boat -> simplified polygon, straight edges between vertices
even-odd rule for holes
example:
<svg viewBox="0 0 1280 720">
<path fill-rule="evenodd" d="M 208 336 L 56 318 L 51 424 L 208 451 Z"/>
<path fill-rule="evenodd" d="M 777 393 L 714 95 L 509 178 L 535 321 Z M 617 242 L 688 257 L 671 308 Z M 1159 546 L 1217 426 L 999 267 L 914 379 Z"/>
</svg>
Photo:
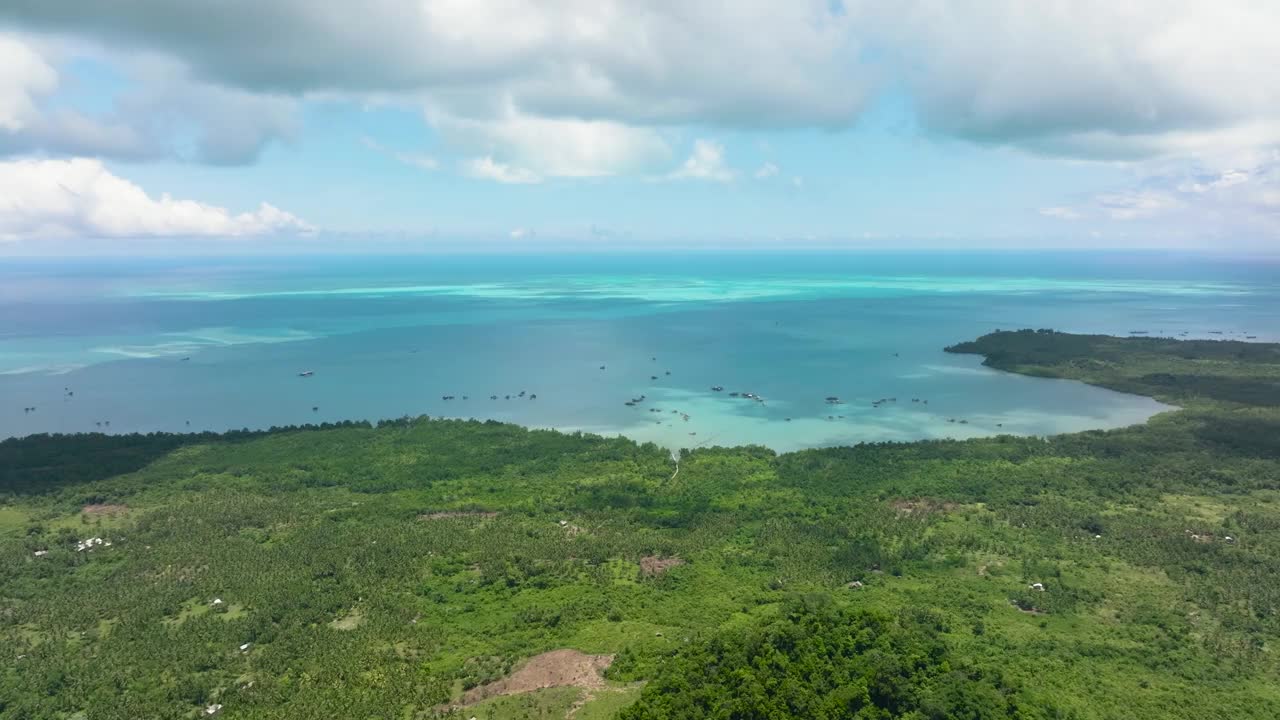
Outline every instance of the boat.
<svg viewBox="0 0 1280 720">
<path fill-rule="evenodd" d="M 299 373 L 298 374 L 299 377 L 310 377 L 314 375 L 314 371 L 310 370 L 306 370 Z"/>
<path fill-rule="evenodd" d="M 723 386 L 717 386 L 712 386 L 711 389 L 714 392 L 721 392 L 725 389 L 724 388 Z"/>
</svg>

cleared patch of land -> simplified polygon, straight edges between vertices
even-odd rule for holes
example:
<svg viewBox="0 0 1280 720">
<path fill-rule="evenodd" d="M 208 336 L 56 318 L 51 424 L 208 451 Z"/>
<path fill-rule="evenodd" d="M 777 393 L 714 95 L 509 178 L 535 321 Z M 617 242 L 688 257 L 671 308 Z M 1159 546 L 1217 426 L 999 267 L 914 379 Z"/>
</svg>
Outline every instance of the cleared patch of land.
<svg viewBox="0 0 1280 720">
<path fill-rule="evenodd" d="M 469 690 L 463 696 L 462 705 L 469 705 L 495 696 L 519 694 L 547 688 L 564 687 L 573 687 L 592 690 L 607 687 L 602 673 L 613 663 L 613 655 L 591 655 L 570 649 L 561 649 L 541 654 L 529 659 L 507 677 Z"/>
<path fill-rule="evenodd" d="M 642 575 L 647 576 L 658 576 L 664 574 L 672 568 L 685 564 L 684 560 L 678 557 L 669 557 L 663 558 L 655 556 L 646 556 L 640 559 L 640 566 Z"/>
</svg>

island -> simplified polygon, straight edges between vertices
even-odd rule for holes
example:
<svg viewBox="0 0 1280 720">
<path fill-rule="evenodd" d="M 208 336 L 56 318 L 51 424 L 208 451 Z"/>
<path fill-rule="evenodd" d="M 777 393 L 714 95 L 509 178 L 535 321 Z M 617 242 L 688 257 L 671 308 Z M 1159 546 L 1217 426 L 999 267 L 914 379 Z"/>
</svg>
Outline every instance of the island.
<svg viewBox="0 0 1280 720">
<path fill-rule="evenodd" d="M 947 349 L 983 355 L 991 368 L 1147 395 L 1178 407 L 1139 426 L 1066 435 L 868 444 L 779 454 L 762 447 L 710 447 L 677 453 L 625 439 L 542 431 L 494 422 L 409 418 L 208 434 L 30 436 L 0 443 L 0 719 L 273 718 L 621 718 L 625 720 L 723 718 L 1280 718 L 1280 344 L 1085 335 L 1023 329 L 995 333 Z"/>
</svg>

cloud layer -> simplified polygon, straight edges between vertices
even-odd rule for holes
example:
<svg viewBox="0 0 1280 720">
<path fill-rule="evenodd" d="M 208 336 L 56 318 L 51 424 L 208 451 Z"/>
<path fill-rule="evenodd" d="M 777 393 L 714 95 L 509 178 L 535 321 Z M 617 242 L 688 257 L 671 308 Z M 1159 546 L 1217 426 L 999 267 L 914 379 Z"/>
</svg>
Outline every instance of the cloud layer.
<svg viewBox="0 0 1280 720">
<path fill-rule="evenodd" d="M 369 0 L 356 5 L 308 0 L 130 0 L 85 3 L 8 0 L 0 4 L 0 100 L 0 156 L 92 157 L 131 161 L 170 160 L 226 165 L 254 163 L 273 145 L 295 138 L 306 103 L 389 105 L 413 110 L 441 141 L 431 155 L 403 153 L 368 139 L 365 146 L 407 164 L 507 184 L 615 176 L 714 181 L 758 178 L 757 188 L 802 184 L 789 159 L 732 169 L 720 138 L 760 129 L 850 129 L 882 101 L 911 115 L 907 125 L 929 139 L 1008 148 L 1043 156 L 1121 163 L 1133 169 L 1134 183 L 1086 196 L 1047 199 L 1035 219 L 1042 223 L 1173 223 L 1204 228 L 1207 222 L 1280 236 L 1276 153 L 1280 145 L 1280 84 L 1272 77 L 1280 62 L 1280 3 L 1251 0 L 974 0 L 970 2 L 847 0 L 739 0 L 729 3 L 634 0 Z M 112 67 L 122 81 L 89 110 L 61 101 L 75 57 Z M 255 222 L 220 210 L 232 230 Z M 172 209 L 147 213 L 149 218 L 182 216 Z M 32 228 L 30 219 L 0 223 Z"/>
<path fill-rule="evenodd" d="M 111 173 L 98 160 L 77 159 L 73 160 L 22 160 L 0 163 L 0 241 L 70 238 L 225 237 L 310 233 L 314 229 L 296 216 L 265 203 L 254 211 L 235 214 L 225 209 L 189 200 L 179 200 L 166 195 L 152 197 L 138 186 Z"/>
<path fill-rule="evenodd" d="M 297 99 L 195 81 L 179 61 L 158 57 L 125 57 L 85 51 L 90 58 L 110 60 L 129 76 L 130 86 L 110 98 L 110 107 L 90 113 L 70 108 L 57 101 L 64 77 L 45 55 L 58 53 L 15 35 L 0 34 L 0 155 L 42 154 L 104 157 L 127 160 L 181 159 L 219 165 L 236 165 L 254 162 L 271 141 L 291 138 L 296 130 Z"/>
<path fill-rule="evenodd" d="M 1280 87 L 1270 75 L 1280 64 L 1280 45 L 1272 37 L 1280 22 L 1280 4 L 1235 0 L 1047 1 L 993 0 L 959 3 L 910 0 L 888 4 L 863 0 L 742 0 L 732 3 L 654 3 L 641 0 L 372 0 L 355 7 L 302 0 L 193 0 L 176 5 L 166 0 L 90 3 L 9 0 L 0 7 L 0 21 L 174 58 L 203 83 L 281 98 L 321 93 L 422 99 L 442 126 L 503 141 L 537 122 L 596 122 L 637 128 L 689 123 L 725 127 L 844 127 L 855 121 L 878 87 L 908 88 L 926 127 L 951 136 L 1084 157 L 1139 157 L 1219 144 L 1268 144 L 1280 138 Z M 11 116 L 14 95 L 0 91 L 0 101 Z M 573 171 L 600 169 L 590 162 L 567 165 Z M 47 73 L 37 67 L 31 82 L 47 82 Z M 554 175 L 555 157 L 540 172 Z"/>
</svg>

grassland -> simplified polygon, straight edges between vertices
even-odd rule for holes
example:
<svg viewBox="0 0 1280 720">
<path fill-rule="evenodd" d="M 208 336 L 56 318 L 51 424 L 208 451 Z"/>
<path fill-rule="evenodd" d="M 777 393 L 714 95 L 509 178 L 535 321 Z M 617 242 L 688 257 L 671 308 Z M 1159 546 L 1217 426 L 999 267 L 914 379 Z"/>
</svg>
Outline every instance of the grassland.
<svg viewBox="0 0 1280 720">
<path fill-rule="evenodd" d="M 684 453 L 676 480 L 667 450 L 617 439 L 529 430 L 495 423 L 418 419 L 215 435 L 32 437 L 0 445 L 0 718 L 194 718 L 215 704 L 227 718 L 660 718 L 669 717 L 1276 718 L 1280 704 L 1280 345 L 1111 338 L 1027 331 L 993 334 L 951 350 L 986 354 L 988 365 L 1026 374 L 1069 378 L 1153 396 L 1184 408 L 1129 429 L 1058 436 L 864 445 L 778 455 L 764 448 L 710 448 Z M 565 648 L 614 658 L 603 677 L 463 704 L 547 652 Z M 783 708 L 743 699 L 750 692 L 790 699 Z M 112 545 L 76 546 L 94 536 Z"/>
</svg>

